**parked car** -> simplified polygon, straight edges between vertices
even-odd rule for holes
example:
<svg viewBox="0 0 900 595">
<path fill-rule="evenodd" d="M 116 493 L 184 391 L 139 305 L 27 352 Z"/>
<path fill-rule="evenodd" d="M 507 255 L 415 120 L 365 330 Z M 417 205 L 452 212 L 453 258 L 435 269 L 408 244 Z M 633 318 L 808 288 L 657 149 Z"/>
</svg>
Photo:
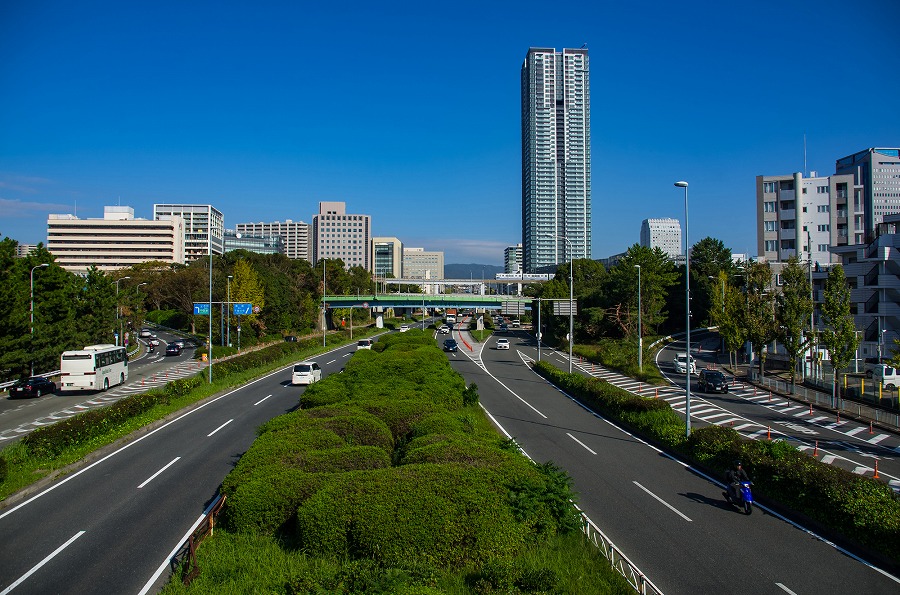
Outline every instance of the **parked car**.
<svg viewBox="0 0 900 595">
<path fill-rule="evenodd" d="M 439 334 L 448 334 L 452 331 L 451 330 L 449 326 L 445 324 L 442 324 L 438 329 Z"/>
<path fill-rule="evenodd" d="M 402 332 L 406 332 L 410 330 L 410 326 L 405 324 L 402 324 L 399 328 L 399 332 L 404 333 Z"/>
<path fill-rule="evenodd" d="M 496 349 L 501 350 L 501 349 L 508 350 L 510 349 L 510 344 L 508 339 L 504 338 L 499 338 L 497 341 L 496 345 Z"/>
<path fill-rule="evenodd" d="M 291 385 L 309 385 L 322 379 L 322 371 L 318 363 L 314 361 L 306 361 L 295 364 L 293 367 Z"/>
<path fill-rule="evenodd" d="M 683 352 L 676 354 L 673 363 L 676 373 L 683 374 L 687 374 L 688 360 L 688 355 Z M 690 365 L 690 374 L 696 374 L 696 363 L 694 357 L 689 357 Z"/>
<path fill-rule="evenodd" d="M 29 397 L 39 397 L 45 394 L 52 394 L 56 392 L 56 384 L 44 377 L 30 377 L 18 381 L 10 388 L 9 393 L 10 398 Z"/>
<path fill-rule="evenodd" d="M 444 351 L 453 352 L 458 351 L 458 344 L 456 340 L 452 339 L 446 339 L 443 344 Z"/>
<path fill-rule="evenodd" d="M 362 339 L 358 341 L 357 346 L 357 350 L 366 349 L 371 349 L 375 340 L 367 338 L 368 339 Z"/>
<path fill-rule="evenodd" d="M 727 393 L 729 389 L 729 384 L 727 378 L 721 371 L 713 369 L 704 369 L 700 371 L 698 383 L 698 387 L 701 392 L 716 392 Z"/>
<path fill-rule="evenodd" d="M 175 356 L 180 355 L 182 350 L 180 346 L 176 343 L 169 343 L 166 348 L 165 353 L 166 356 Z"/>
<path fill-rule="evenodd" d="M 890 390 L 894 389 L 900 385 L 900 370 L 885 364 L 879 364 L 874 367 L 872 379 L 876 382 L 880 382 L 883 388 Z"/>
</svg>

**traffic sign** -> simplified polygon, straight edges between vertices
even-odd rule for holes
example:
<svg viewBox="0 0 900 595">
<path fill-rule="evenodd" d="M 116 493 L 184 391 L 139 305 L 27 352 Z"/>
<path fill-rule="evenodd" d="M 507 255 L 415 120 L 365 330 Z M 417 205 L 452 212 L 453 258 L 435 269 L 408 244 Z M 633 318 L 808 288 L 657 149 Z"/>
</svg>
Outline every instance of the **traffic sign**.
<svg viewBox="0 0 900 595">
<path fill-rule="evenodd" d="M 210 315 L 210 303 L 193 303 L 193 315 Z"/>
<path fill-rule="evenodd" d="M 251 303 L 233 303 L 233 315 L 249 315 L 253 313 L 253 308 Z"/>
</svg>

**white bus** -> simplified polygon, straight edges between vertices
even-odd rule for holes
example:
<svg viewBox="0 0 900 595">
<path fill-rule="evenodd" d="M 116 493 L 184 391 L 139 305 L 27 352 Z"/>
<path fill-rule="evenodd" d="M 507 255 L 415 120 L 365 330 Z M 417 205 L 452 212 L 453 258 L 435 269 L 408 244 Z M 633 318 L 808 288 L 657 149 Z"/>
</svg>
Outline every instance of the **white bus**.
<svg viewBox="0 0 900 595">
<path fill-rule="evenodd" d="M 94 390 L 106 390 L 112 385 L 124 383 L 128 377 L 128 358 L 125 348 L 109 344 L 88 345 L 82 350 L 65 351 L 61 357 L 59 391 Z"/>
</svg>

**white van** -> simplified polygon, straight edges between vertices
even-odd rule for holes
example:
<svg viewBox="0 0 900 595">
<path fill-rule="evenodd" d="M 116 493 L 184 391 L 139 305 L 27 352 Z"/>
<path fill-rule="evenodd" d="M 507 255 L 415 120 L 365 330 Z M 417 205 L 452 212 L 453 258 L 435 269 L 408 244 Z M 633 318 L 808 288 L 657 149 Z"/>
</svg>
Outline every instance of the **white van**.
<svg viewBox="0 0 900 595">
<path fill-rule="evenodd" d="M 292 385 L 308 385 L 322 379 L 322 371 L 318 363 L 313 361 L 306 361 L 298 363 L 293 366 L 292 379 Z"/>
<path fill-rule="evenodd" d="M 367 339 L 362 339 L 358 341 L 357 346 L 357 350 L 366 349 L 371 349 L 374 342 L 372 339 L 366 338 Z"/>
<path fill-rule="evenodd" d="M 891 390 L 900 387 L 900 373 L 898 369 L 886 364 L 877 364 L 873 370 L 873 381 L 881 383 L 882 387 Z"/>
</svg>

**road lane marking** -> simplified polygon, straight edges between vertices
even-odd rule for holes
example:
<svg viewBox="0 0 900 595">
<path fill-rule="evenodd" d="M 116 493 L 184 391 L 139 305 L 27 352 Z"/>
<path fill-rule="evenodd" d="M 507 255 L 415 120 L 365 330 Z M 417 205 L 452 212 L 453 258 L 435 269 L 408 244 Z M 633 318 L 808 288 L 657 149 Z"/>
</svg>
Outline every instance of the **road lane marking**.
<svg viewBox="0 0 900 595">
<path fill-rule="evenodd" d="M 25 574 L 0 593 L 0 595 L 6 595 L 37 571 L 77 539 L 85 533 L 85 531 L 80 531 L 46 557 L 43 560 L 33 567 Z"/>
<path fill-rule="evenodd" d="M 776 583 L 776 585 L 787 593 L 791 595 L 797 595 L 796 593 L 781 583 Z"/>
<path fill-rule="evenodd" d="M 873 444 L 877 444 L 883 440 L 889 437 L 889 435 L 887 434 L 881 434 L 869 440 L 867 440 L 868 443 Z"/>
<path fill-rule="evenodd" d="M 598 454 L 582 442 L 571 434 L 571 433 L 566 432 L 568 433 L 565 434 L 575 441 L 585 449 L 589 452 L 594 455 Z"/>
<path fill-rule="evenodd" d="M 233 418 L 224 423 L 207 435 L 207 437 L 210 437 L 229 424 L 233 421 Z"/>
<path fill-rule="evenodd" d="M 636 481 L 632 481 L 635 485 L 644 491 L 649 495 L 674 512 L 689 522 L 692 522 L 692 520 L 649 490 Z"/>
<path fill-rule="evenodd" d="M 162 473 L 180 459 L 182 457 L 177 457 L 162 468 L 155 473 L 141 484 L 138 486 L 138 490 L 142 488 Z"/>
<path fill-rule="evenodd" d="M 862 432 L 865 428 L 861 426 L 856 428 L 855 428 L 846 432 L 845 431 L 845 435 L 851 436 L 855 436 L 856 433 Z"/>
<path fill-rule="evenodd" d="M 332 359 L 334 360 L 331 360 L 327 362 L 326 361 L 326 365 L 336 362 L 336 359 Z"/>
<path fill-rule="evenodd" d="M 274 395 L 270 394 L 268 395 L 259 401 L 255 403 L 254 402 L 254 406 L 261 404 L 263 402 Z"/>
</svg>

